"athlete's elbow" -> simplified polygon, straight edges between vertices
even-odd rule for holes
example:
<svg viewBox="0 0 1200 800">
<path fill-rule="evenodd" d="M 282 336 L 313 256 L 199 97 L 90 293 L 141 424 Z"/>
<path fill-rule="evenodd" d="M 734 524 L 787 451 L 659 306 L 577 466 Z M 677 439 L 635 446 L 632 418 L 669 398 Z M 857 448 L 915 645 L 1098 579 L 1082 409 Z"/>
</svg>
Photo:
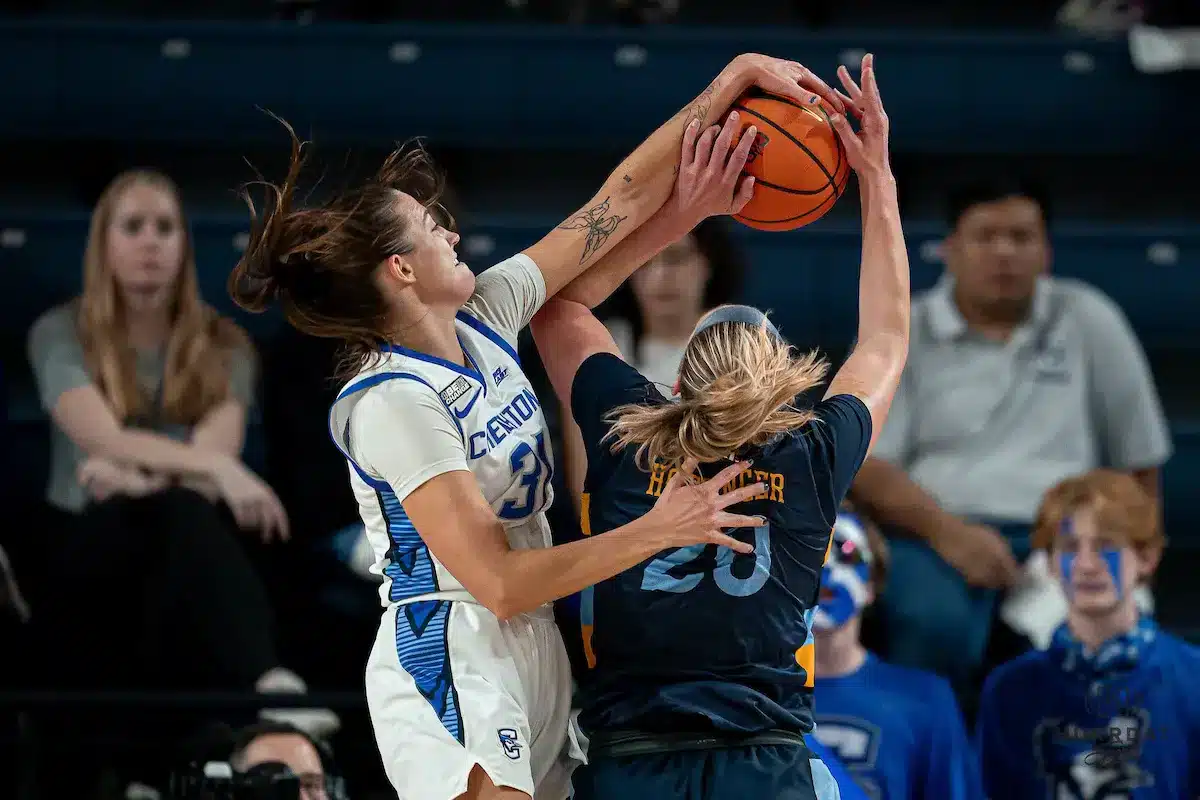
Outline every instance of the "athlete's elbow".
<svg viewBox="0 0 1200 800">
<path fill-rule="evenodd" d="M 507 585 L 504 581 L 497 581 L 477 598 L 499 621 L 504 622 L 531 610 L 522 602 L 516 587 Z"/>
</svg>

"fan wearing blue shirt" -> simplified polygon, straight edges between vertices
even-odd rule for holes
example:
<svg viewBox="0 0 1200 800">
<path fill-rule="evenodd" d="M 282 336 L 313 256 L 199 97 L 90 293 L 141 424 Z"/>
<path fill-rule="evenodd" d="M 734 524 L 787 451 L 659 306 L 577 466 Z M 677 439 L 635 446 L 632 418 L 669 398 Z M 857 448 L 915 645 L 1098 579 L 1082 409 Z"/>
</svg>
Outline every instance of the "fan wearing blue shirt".
<svg viewBox="0 0 1200 800">
<path fill-rule="evenodd" d="M 1161 557 L 1165 540 L 1159 526 L 1158 505 L 1129 474 L 1108 470 L 1097 470 L 1062 482 L 1044 495 L 1033 536 L 1033 547 L 1046 550 L 1068 601 L 1068 619 L 1055 633 L 1048 649 L 1030 652 L 998 667 L 986 681 L 981 700 L 977 732 L 984 787 L 991 798 L 1098 800 L 1179 800 L 1200 795 L 1200 695 L 1195 688 L 1200 669 L 1200 650 L 1160 630 L 1151 618 L 1140 616 L 1133 590 L 1151 576 Z"/>
<path fill-rule="evenodd" d="M 885 583 L 888 558 L 887 544 L 870 521 L 844 508 L 838 515 L 822 576 L 819 605 L 814 617 L 816 738 L 839 757 L 840 761 L 872 800 L 973 800 L 981 796 L 974 757 L 957 703 L 947 681 L 935 674 L 885 663 L 863 646 L 860 639 L 861 615 Z"/>
</svg>

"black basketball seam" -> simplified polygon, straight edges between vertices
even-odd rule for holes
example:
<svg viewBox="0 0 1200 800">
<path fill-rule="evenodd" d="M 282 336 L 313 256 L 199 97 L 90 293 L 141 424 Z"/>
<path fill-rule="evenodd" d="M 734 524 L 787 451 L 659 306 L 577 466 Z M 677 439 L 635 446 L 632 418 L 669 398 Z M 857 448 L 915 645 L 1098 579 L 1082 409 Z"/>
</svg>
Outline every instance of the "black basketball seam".
<svg viewBox="0 0 1200 800">
<path fill-rule="evenodd" d="M 743 213 L 737 215 L 735 218 L 739 218 L 754 222 L 760 222 L 770 224 L 779 224 L 799 220 L 811 215 L 819 211 L 828 203 L 835 202 L 838 197 L 836 189 L 828 195 L 815 207 L 799 215 L 781 219 L 765 219 L 747 216 Z"/>
<path fill-rule="evenodd" d="M 768 92 L 756 86 L 744 95 L 751 99 L 762 99 L 775 101 L 786 106 L 799 109 L 805 109 L 806 107 L 793 101 L 786 97 Z M 834 136 L 837 146 L 837 160 L 834 165 L 833 176 L 835 176 L 840 172 L 843 161 L 846 156 L 844 145 L 834 129 L 826 109 L 822 106 L 817 106 Z M 839 187 L 834 179 L 826 174 L 834 189 L 836 197 L 840 197 L 844 192 L 845 185 Z M 774 184 L 762 183 L 780 191 L 788 192 L 792 190 Z M 761 118 L 761 115 L 739 104 L 735 106 Z M 809 152 L 810 157 L 820 166 L 824 165 Z M 779 127 L 773 123 L 773 127 Z M 756 183 L 760 182 L 756 178 Z"/>
<path fill-rule="evenodd" d="M 837 185 L 833 175 L 827 170 L 822 162 L 809 148 L 783 128 L 764 116 L 744 106 L 738 105 L 734 109 L 741 110 L 761 120 L 777 130 L 808 155 L 813 162 L 825 176 L 827 180 L 826 188 Z M 793 106 L 799 108 L 801 106 Z"/>
</svg>

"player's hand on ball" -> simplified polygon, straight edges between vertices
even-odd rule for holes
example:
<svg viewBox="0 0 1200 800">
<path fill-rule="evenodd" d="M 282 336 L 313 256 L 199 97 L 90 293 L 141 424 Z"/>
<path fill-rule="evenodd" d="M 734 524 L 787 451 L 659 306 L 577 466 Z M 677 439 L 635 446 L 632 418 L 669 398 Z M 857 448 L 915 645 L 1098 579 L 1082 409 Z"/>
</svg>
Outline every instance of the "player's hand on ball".
<svg viewBox="0 0 1200 800">
<path fill-rule="evenodd" d="M 889 123 L 876 80 L 873 54 L 863 56 L 860 75 L 861 85 L 855 82 L 845 66 L 838 66 L 838 76 L 847 94 L 838 93 L 848 113 L 854 116 L 859 122 L 859 129 L 856 133 L 844 114 L 832 114 L 830 118 L 832 125 L 844 144 L 850 165 L 861 177 L 890 173 L 889 150 Z"/>
<path fill-rule="evenodd" d="M 715 543 L 741 553 L 753 553 L 753 546 L 723 533 L 725 529 L 755 527 L 765 523 L 760 517 L 734 514 L 724 510 L 729 506 L 747 500 L 766 491 L 765 483 L 755 483 L 720 495 L 719 490 L 750 466 L 743 462 L 733 464 L 709 480 L 702 482 L 689 482 L 697 464 L 689 460 L 669 480 L 654 507 L 647 515 L 663 535 L 662 549 L 702 543 Z"/>
<path fill-rule="evenodd" d="M 693 122 L 684 132 L 679 172 L 670 202 L 673 211 L 689 230 L 710 216 L 739 213 L 752 197 L 754 178 L 742 175 L 757 135 L 757 127 L 749 126 L 735 143 L 739 119 L 738 112 L 731 112 L 722 127 L 712 126 L 702 132 L 699 122 Z"/>
<path fill-rule="evenodd" d="M 738 55 L 731 64 L 736 78 L 742 85 L 743 90 L 756 86 L 769 93 L 788 98 L 802 105 L 814 105 L 823 101 L 831 108 L 840 112 L 844 111 L 844 100 L 827 84 L 810 70 L 799 63 L 755 53 Z"/>
</svg>

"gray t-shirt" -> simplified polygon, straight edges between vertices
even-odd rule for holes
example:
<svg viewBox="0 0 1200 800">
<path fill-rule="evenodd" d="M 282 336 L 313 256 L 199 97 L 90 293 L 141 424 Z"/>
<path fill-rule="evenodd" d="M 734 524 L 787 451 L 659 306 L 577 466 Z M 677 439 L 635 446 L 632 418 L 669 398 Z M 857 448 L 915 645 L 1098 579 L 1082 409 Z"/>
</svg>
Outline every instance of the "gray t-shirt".
<svg viewBox="0 0 1200 800">
<path fill-rule="evenodd" d="M 1031 316 L 1006 342 L 991 341 L 970 330 L 952 298 L 952 280 L 946 277 L 934 288 L 914 299 L 909 357 L 887 421 L 877 440 L 874 455 L 900 466 L 948 511 L 965 517 L 1031 523 L 1044 493 L 1058 482 L 1102 466 L 1125 471 L 1163 466 L 1172 452 L 1169 432 L 1145 356 L 1119 306 L 1097 289 L 1077 280 L 1046 277 L 1038 281 Z"/>
<path fill-rule="evenodd" d="M 94 382 L 88 370 L 76 326 L 78 304 L 72 302 L 47 311 L 32 326 L 28 339 L 28 352 L 43 409 L 50 413 L 63 393 Z M 57 425 L 52 425 L 50 478 L 47 489 L 47 502 L 66 511 L 80 512 L 87 504 L 87 495 L 77 478 L 78 469 L 87 456 Z M 254 399 L 255 361 L 253 352 L 243 350 L 234 354 L 230 362 L 230 388 L 231 396 L 249 408 Z M 136 370 L 138 381 L 147 396 L 157 397 L 165 370 L 165 348 L 155 352 L 136 352 Z M 191 431 L 179 425 L 160 424 L 146 427 L 181 441 L 188 439 Z"/>
</svg>

